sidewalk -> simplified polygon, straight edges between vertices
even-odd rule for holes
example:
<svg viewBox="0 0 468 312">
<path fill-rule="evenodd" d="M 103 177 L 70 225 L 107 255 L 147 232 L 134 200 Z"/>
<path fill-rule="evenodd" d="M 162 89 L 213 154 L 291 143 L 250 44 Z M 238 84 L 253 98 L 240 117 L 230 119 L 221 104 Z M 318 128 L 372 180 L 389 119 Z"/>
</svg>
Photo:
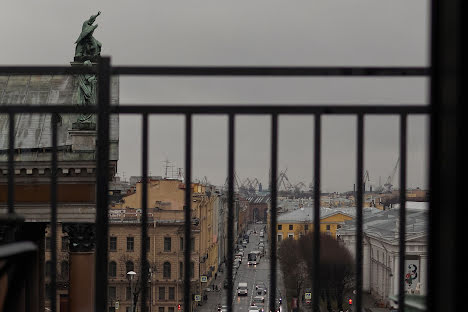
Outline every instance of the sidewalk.
<svg viewBox="0 0 468 312">
<path fill-rule="evenodd" d="M 212 285 L 218 286 L 219 291 L 212 290 L 206 293 L 207 295 L 207 300 L 201 302 L 201 306 L 196 306 L 194 311 L 199 312 L 216 312 L 218 305 L 226 305 L 222 300 L 222 296 L 224 291 L 223 287 L 223 283 L 227 269 L 226 270 L 225 265 L 223 272 L 218 272 L 216 279 L 212 279 L 211 284 L 204 288 L 208 287 L 212 289 Z"/>
</svg>

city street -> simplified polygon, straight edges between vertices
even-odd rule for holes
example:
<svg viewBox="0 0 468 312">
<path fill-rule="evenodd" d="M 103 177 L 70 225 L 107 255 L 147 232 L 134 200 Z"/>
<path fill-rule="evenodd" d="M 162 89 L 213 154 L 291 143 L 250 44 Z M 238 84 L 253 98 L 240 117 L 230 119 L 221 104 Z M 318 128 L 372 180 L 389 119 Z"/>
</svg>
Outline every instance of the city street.
<svg viewBox="0 0 468 312">
<path fill-rule="evenodd" d="M 248 229 L 252 232 L 249 237 L 249 242 L 246 248 L 244 248 L 244 256 L 235 276 L 233 286 L 234 292 L 233 311 L 247 312 L 253 298 L 256 294 L 255 289 L 255 284 L 263 282 L 267 288 L 267 292 L 264 296 L 265 298 L 264 309 L 268 311 L 269 300 L 270 266 L 268 247 L 267 234 L 265 233 L 264 241 L 266 249 L 265 256 L 260 258 L 260 263 L 256 265 L 248 265 L 248 253 L 258 249 L 258 245 L 260 241 L 260 231 L 264 229 L 265 224 L 250 225 Z M 222 288 L 222 291 L 216 292 L 209 292 L 208 299 L 202 306 L 197 307 L 197 311 L 207 312 L 210 311 L 217 311 L 218 304 L 222 305 L 226 305 L 226 290 Z M 239 283 L 247 283 L 248 287 L 248 292 L 247 296 L 238 296 L 236 290 Z M 227 270 L 225 269 L 223 274 L 218 276 L 216 284 L 222 287 L 223 281 Z M 281 292 L 278 290 L 283 287 L 277 287 L 277 298 L 281 297 Z M 278 272 L 277 276 L 278 286 L 280 286 L 280 275 Z"/>
</svg>

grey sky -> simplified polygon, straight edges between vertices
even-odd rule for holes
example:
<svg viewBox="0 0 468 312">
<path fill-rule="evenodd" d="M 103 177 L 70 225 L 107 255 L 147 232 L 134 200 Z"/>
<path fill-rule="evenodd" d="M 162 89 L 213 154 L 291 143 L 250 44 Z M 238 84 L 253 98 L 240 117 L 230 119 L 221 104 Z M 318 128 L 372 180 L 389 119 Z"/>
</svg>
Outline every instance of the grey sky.
<svg viewBox="0 0 468 312">
<path fill-rule="evenodd" d="M 238 1 L 231 3 L 219 1 L 193 1 L 181 3 L 173 1 L 65 1 L 61 0 L 25 1 L 4 0 L 0 15 L 3 43 L 0 52 L 0 64 L 67 64 L 73 57 L 75 40 L 79 34 L 82 21 L 101 9 L 95 37 L 103 43 L 103 54 L 112 56 L 112 64 L 173 65 L 398 65 L 425 66 L 428 62 L 428 1 L 362 1 Z M 427 80 L 419 78 L 262 78 L 139 78 L 121 78 L 121 103 L 184 103 L 215 104 L 220 103 L 373 104 L 427 104 Z M 323 123 L 323 189 L 327 191 L 351 189 L 355 179 L 355 117 L 326 117 Z M 217 184 L 223 184 L 226 174 L 226 118 L 201 116 L 194 119 L 194 177 L 205 177 Z M 313 123 L 310 117 L 280 117 L 280 169 L 287 168 L 292 183 L 311 182 Z M 239 117 L 237 121 L 237 172 L 241 179 L 254 176 L 267 183 L 269 160 L 269 119 L 265 117 Z M 372 183 L 378 183 L 379 175 L 384 179 L 391 171 L 398 156 L 398 120 L 394 117 L 368 117 L 366 121 L 366 151 L 365 166 L 370 172 Z M 175 167 L 183 167 L 183 119 L 179 117 L 151 117 L 151 170 L 153 175 L 162 174 L 162 162 L 166 157 L 175 162 Z M 409 186 L 426 186 L 426 119 L 422 117 L 410 118 L 409 129 L 408 164 Z M 139 136 L 140 126 L 138 117 L 122 117 L 119 171 L 127 176 L 140 174 Z"/>
</svg>

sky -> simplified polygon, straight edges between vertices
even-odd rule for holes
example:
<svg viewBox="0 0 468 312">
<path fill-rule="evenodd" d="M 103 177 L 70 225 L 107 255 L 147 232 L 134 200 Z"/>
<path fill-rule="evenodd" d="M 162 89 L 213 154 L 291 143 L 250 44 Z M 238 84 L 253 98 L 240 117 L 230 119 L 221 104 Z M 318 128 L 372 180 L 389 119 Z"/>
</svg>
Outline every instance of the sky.
<svg viewBox="0 0 468 312">
<path fill-rule="evenodd" d="M 137 1 L 3 0 L 0 15 L 0 33 L 3 40 L 0 55 L 0 65 L 68 64 L 74 56 L 74 43 L 80 33 L 82 22 L 100 10 L 94 35 L 102 44 L 102 55 L 112 56 L 112 65 L 234 65 L 279 66 L 428 66 L 429 26 L 429 9 L 427 1 L 386 1 L 366 0 L 344 1 L 235 1 Z M 326 104 L 399 105 L 403 104 L 428 105 L 428 80 L 424 78 L 264 78 L 178 78 L 120 77 L 120 104 Z M 356 179 L 356 118 L 352 116 L 327 117 L 322 121 L 322 191 L 350 191 Z M 193 124 L 193 177 L 220 185 L 225 183 L 227 168 L 227 119 L 223 116 L 195 116 Z M 279 170 L 285 170 L 292 184 L 303 182 L 308 185 L 313 178 L 313 119 L 308 116 L 279 116 Z M 236 173 L 241 181 L 248 177 L 257 177 L 264 185 L 268 185 L 270 158 L 270 119 L 266 116 L 241 116 L 236 118 Z M 371 184 L 378 185 L 380 176 L 382 184 L 392 172 L 398 157 L 398 117 L 371 116 L 365 118 L 365 169 L 369 171 Z M 150 170 L 152 175 L 164 175 L 164 160 L 170 160 L 175 170 L 184 166 L 184 119 L 180 116 L 151 116 L 150 121 Z M 425 116 L 415 116 L 408 119 L 408 187 L 427 187 L 428 121 Z M 141 174 L 140 117 L 120 116 L 120 151 L 118 167 L 119 175 L 126 178 Z M 393 184 L 399 184 L 397 172 Z"/>
</svg>

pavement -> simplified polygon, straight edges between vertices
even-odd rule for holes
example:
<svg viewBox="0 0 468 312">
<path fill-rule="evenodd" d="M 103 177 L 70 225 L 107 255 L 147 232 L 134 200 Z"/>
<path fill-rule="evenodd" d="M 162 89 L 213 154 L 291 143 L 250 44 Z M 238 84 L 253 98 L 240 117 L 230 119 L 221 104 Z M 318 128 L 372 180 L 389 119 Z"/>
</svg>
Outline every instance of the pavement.
<svg viewBox="0 0 468 312">
<path fill-rule="evenodd" d="M 255 284 L 262 281 L 267 287 L 267 294 L 264 295 L 265 299 L 264 306 L 266 312 L 268 309 L 270 274 L 270 263 L 268 255 L 268 245 L 266 236 L 264 237 L 266 249 L 265 256 L 260 258 L 260 264 L 248 266 L 247 261 L 247 257 L 248 253 L 254 250 L 258 250 L 258 244 L 260 241 L 259 231 L 264 228 L 264 224 L 249 225 L 249 230 L 256 230 L 256 234 L 250 234 L 248 246 L 244 250 L 244 256 L 235 276 L 234 281 L 234 292 L 239 282 L 246 282 L 248 285 L 248 296 L 237 296 L 237 292 L 234 293 L 233 307 L 233 311 L 240 312 L 247 312 L 252 300 L 255 295 Z M 226 290 L 222 287 L 227 270 L 224 265 L 224 272 L 218 272 L 217 278 L 213 281 L 218 287 L 219 291 L 211 291 L 207 293 L 208 299 L 203 302 L 201 306 L 196 307 L 195 312 L 216 312 L 218 305 L 226 305 L 226 299 L 227 297 Z M 277 298 L 281 297 L 282 283 L 282 278 L 278 269 L 277 273 Z M 287 312 L 285 308 L 280 306 L 281 312 Z"/>
</svg>

